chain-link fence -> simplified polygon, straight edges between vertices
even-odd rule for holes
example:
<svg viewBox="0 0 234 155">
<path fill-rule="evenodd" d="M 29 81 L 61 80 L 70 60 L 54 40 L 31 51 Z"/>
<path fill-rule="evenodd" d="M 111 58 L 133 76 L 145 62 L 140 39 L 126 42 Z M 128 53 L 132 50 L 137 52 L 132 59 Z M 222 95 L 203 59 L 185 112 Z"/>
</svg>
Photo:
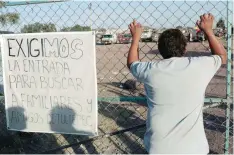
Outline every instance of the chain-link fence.
<svg viewBox="0 0 234 155">
<path fill-rule="evenodd" d="M 6 121 L 4 105 L 4 97 L 2 97 L 0 108 L 0 124 L 1 128 L 0 135 L 0 153 L 100 153 L 146 153 L 143 143 L 143 138 L 145 130 L 145 124 L 147 109 L 143 85 L 135 81 L 126 66 L 126 56 L 131 42 L 127 26 L 134 18 L 144 26 L 144 32 L 141 38 L 140 48 L 140 59 L 146 61 L 162 59 L 157 49 L 157 38 L 164 30 L 171 27 L 180 29 L 188 40 L 187 51 L 188 56 L 210 55 L 208 43 L 202 33 L 198 37 L 194 31 L 195 24 L 201 14 L 209 12 L 215 16 L 215 25 L 214 29 L 215 33 L 219 39 L 225 46 L 228 52 L 228 64 L 222 66 L 212 80 L 207 88 L 204 110 L 204 125 L 210 148 L 210 153 L 233 153 L 233 129 L 233 119 L 232 114 L 233 110 L 232 97 L 232 76 L 231 72 L 232 68 L 232 54 L 231 44 L 233 44 L 231 33 L 232 21 L 232 1 L 169 1 L 165 2 L 155 1 L 132 2 L 128 1 L 124 2 L 117 1 L 113 2 L 107 1 L 103 2 L 95 1 L 89 2 L 68 1 L 64 2 L 56 2 L 32 4 L 23 2 L 12 2 L 2 3 L 0 19 L 1 26 L 0 33 L 22 33 L 60 31 L 84 31 L 92 29 L 96 32 L 96 51 L 98 87 L 98 105 L 99 137 L 78 136 L 59 134 L 25 133 L 8 131 L 6 128 Z M 116 35 L 116 39 L 109 40 L 108 45 L 102 42 L 102 37 L 106 34 Z"/>
</svg>

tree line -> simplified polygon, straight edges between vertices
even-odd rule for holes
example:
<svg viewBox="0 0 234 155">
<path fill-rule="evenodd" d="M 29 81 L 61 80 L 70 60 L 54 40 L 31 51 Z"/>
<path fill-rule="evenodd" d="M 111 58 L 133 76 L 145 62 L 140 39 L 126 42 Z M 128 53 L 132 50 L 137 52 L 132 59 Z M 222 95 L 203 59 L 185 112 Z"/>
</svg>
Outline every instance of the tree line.
<svg viewBox="0 0 234 155">
<path fill-rule="evenodd" d="M 21 30 L 21 33 L 29 33 L 46 32 L 56 32 L 58 31 L 55 24 L 51 23 L 42 23 L 36 22 L 36 23 L 25 25 L 24 26 Z M 83 26 L 76 24 L 78 25 L 75 25 L 71 27 L 65 27 L 59 30 L 59 31 L 63 32 L 74 31 L 90 31 L 91 29 L 91 28 L 87 26 Z"/>
<path fill-rule="evenodd" d="M 59 30 L 57 30 L 56 25 L 52 23 L 41 23 L 37 22 L 35 23 L 26 25 L 25 24 L 21 30 L 21 33 L 30 33 L 47 32 L 55 32 L 59 31 L 61 32 L 78 31 L 90 31 L 91 29 L 91 27 L 87 26 L 82 26 L 78 24 L 75 25 L 71 27 L 65 27 Z M 4 16 L 8 19 L 2 19 L 2 15 L 0 15 L 0 23 L 2 23 L 2 25 L 7 23 L 7 22 L 11 24 L 17 24 L 17 22 L 18 18 L 11 14 L 10 15 L 6 15 Z M 224 19 L 220 18 L 218 22 L 216 23 L 216 27 L 219 28 L 225 29 L 225 23 Z M 182 26 L 178 26 L 175 28 L 183 28 Z M 3 24 L 2 22 L 3 20 Z"/>
<path fill-rule="evenodd" d="M 55 24 L 51 23 L 41 23 L 37 22 L 35 23 L 26 25 L 25 24 L 21 30 L 21 33 L 29 33 L 46 32 L 56 32 L 58 31 L 57 29 Z M 18 24 L 19 23 L 20 17 L 19 13 L 15 12 L 7 12 L 9 13 L 4 13 L 0 15 L 0 23 L 2 26 Z M 71 31 L 89 31 L 92 29 L 88 26 L 82 26 L 77 24 L 71 27 L 65 27 L 60 30 L 58 30 L 64 32 Z M 5 7 L 6 6 L 4 1 L 0 1 L 0 9 Z"/>
</svg>

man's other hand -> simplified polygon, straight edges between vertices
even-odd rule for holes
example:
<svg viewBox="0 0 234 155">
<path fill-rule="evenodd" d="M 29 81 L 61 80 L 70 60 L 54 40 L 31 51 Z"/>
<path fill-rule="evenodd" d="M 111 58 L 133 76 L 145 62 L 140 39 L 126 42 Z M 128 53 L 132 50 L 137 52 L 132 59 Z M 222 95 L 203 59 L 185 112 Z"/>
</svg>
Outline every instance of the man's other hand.
<svg viewBox="0 0 234 155">
<path fill-rule="evenodd" d="M 129 28 L 133 39 L 133 41 L 139 41 L 142 33 L 142 27 L 140 23 L 136 23 L 135 19 L 133 22 L 129 24 Z"/>
<path fill-rule="evenodd" d="M 200 16 L 200 22 L 198 19 L 197 24 L 197 26 L 206 34 L 213 33 L 212 27 L 213 27 L 214 16 L 213 15 L 209 13 L 210 14 L 204 14 Z"/>
</svg>

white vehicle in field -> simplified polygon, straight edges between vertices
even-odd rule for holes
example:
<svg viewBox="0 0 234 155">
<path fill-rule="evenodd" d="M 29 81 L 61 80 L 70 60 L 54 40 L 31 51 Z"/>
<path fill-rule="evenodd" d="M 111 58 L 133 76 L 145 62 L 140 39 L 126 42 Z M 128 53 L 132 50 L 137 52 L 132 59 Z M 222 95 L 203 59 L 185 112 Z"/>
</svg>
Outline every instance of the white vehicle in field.
<svg viewBox="0 0 234 155">
<path fill-rule="evenodd" d="M 96 36 L 96 44 L 101 44 L 102 42 L 102 36 L 104 36 L 100 33 L 97 33 Z"/>
<path fill-rule="evenodd" d="M 188 38 L 190 39 L 187 39 L 191 42 L 196 41 L 205 41 L 206 39 L 204 33 L 202 31 L 198 32 L 195 30 L 190 30 L 189 37 Z"/>
<path fill-rule="evenodd" d="M 153 31 L 152 36 L 151 34 L 152 41 L 158 43 L 158 40 L 161 33 L 160 33 L 157 31 Z"/>
<path fill-rule="evenodd" d="M 101 39 L 102 43 L 103 44 L 113 44 L 117 43 L 117 35 L 115 34 L 104 34 L 102 37 L 102 41 Z"/>
<path fill-rule="evenodd" d="M 152 36 L 153 30 L 151 29 L 147 29 L 143 31 L 141 36 L 141 40 L 142 42 L 145 41 L 152 41 Z"/>
</svg>

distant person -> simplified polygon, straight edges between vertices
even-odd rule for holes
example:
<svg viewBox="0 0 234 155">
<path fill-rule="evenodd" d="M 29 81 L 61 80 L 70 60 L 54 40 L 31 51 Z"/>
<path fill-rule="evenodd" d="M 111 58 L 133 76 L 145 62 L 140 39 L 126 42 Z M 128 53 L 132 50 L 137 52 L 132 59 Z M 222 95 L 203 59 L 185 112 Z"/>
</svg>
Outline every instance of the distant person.
<svg viewBox="0 0 234 155">
<path fill-rule="evenodd" d="M 145 89 L 148 107 L 148 114 L 146 124 L 147 128 L 144 139 L 144 143 L 147 151 L 151 154 L 175 154 L 209 154 L 209 149 L 208 142 L 205 134 L 203 122 L 203 109 L 206 87 L 221 65 L 226 63 L 227 55 L 223 46 L 216 38 L 212 29 L 214 18 L 212 14 L 203 14 L 197 22 L 198 27 L 203 31 L 207 38 L 212 52 L 212 56 L 184 57 L 186 50 L 186 40 L 182 33 L 177 29 L 169 29 L 163 32 L 159 37 L 158 49 L 164 60 L 155 60 L 151 62 L 139 62 L 138 46 L 142 31 L 141 25 L 135 21 L 129 25 L 129 27 L 133 37 L 133 41 L 130 48 L 128 55 L 127 65 L 134 77 L 145 85 Z"/>
</svg>

